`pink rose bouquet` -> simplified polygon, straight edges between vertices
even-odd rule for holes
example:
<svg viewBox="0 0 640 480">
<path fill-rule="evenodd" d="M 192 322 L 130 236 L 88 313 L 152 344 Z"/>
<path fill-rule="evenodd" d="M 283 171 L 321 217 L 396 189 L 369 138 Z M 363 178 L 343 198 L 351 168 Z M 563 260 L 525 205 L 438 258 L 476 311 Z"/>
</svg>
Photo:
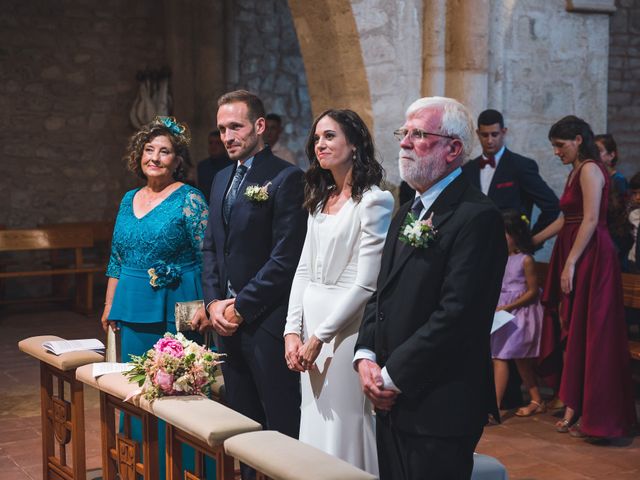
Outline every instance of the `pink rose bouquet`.
<svg viewBox="0 0 640 480">
<path fill-rule="evenodd" d="M 169 395 L 199 395 L 208 396 L 211 390 L 211 386 L 215 381 L 214 375 L 221 361 L 219 355 L 192 341 L 188 340 L 180 333 L 176 334 L 166 333 L 153 347 L 141 356 L 131 355 L 131 363 L 134 367 L 126 373 L 131 382 L 137 382 L 141 388 L 138 393 L 143 394 L 146 399 L 151 400 Z"/>
</svg>

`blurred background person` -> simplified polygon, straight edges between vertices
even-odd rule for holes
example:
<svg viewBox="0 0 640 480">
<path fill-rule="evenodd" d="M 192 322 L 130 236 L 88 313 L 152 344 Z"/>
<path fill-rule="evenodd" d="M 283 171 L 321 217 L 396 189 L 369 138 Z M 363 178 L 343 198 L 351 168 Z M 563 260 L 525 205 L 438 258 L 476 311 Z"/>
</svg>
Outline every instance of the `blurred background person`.
<svg viewBox="0 0 640 480">
<path fill-rule="evenodd" d="M 207 203 L 209 202 L 210 191 L 213 179 L 218 172 L 233 163 L 229 158 L 223 143 L 220 137 L 220 133 L 217 129 L 210 132 L 208 138 L 208 150 L 209 156 L 201 161 L 197 164 L 197 185 L 200 190 L 205 196 Z"/>
<path fill-rule="evenodd" d="M 607 228 L 607 212 L 610 184 L 609 174 L 600 158 L 591 127 L 583 120 L 574 116 L 566 116 L 551 127 L 548 135 L 555 153 L 564 165 L 572 166 L 560 203 L 563 215 L 534 237 L 534 243 L 539 244 L 557 234 L 542 299 L 543 306 L 557 313 L 560 323 L 561 337 L 565 350 L 559 397 L 566 406 L 563 419 L 556 423 L 556 431 L 578 437 L 619 437 L 627 435 L 635 416 L 631 387 L 630 361 L 624 313 L 620 267 L 615 249 Z"/>
<path fill-rule="evenodd" d="M 623 201 L 626 197 L 628 189 L 628 183 L 625 177 L 619 172 L 618 172 L 616 167 L 619 161 L 618 149 L 613 134 L 600 134 L 595 136 L 595 141 L 602 161 L 606 168 L 611 180 L 611 190 L 621 197 L 622 197 Z"/>
<path fill-rule="evenodd" d="M 306 170 L 307 164 L 302 158 L 297 159 L 291 150 L 290 150 L 278 140 L 283 131 L 282 119 L 280 115 L 274 113 L 270 113 L 265 116 L 266 124 L 264 135 L 265 143 L 269 145 L 273 154 L 276 156 L 281 158 L 294 165 L 298 166 L 304 170 Z"/>
</svg>

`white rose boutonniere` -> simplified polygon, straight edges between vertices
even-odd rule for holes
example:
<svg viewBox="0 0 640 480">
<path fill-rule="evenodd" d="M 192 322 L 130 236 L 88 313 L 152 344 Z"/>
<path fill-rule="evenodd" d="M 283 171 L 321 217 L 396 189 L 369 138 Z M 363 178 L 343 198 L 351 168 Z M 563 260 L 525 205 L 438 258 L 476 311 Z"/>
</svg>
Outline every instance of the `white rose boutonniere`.
<svg viewBox="0 0 640 480">
<path fill-rule="evenodd" d="M 409 212 L 400 230 L 400 234 L 399 239 L 403 242 L 415 248 L 426 248 L 432 243 L 436 236 L 437 232 L 432 223 L 433 213 L 427 220 L 418 220 L 414 214 Z"/>
<path fill-rule="evenodd" d="M 272 184 L 270 182 L 262 186 L 252 185 L 247 187 L 244 194 L 248 199 L 254 202 L 263 202 L 269 200 L 269 196 L 268 187 Z"/>
</svg>

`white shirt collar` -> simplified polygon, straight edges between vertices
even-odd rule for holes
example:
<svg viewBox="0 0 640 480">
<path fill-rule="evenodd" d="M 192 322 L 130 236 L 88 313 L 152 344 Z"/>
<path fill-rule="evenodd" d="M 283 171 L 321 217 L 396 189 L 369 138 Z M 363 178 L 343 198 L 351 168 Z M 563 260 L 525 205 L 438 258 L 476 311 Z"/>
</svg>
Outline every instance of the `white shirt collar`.
<svg viewBox="0 0 640 480">
<path fill-rule="evenodd" d="M 421 194 L 416 193 L 416 197 L 420 197 L 423 205 L 423 209 L 420 215 L 420 219 L 433 204 L 445 188 L 462 173 L 462 169 L 458 167 L 431 187 Z"/>
<path fill-rule="evenodd" d="M 503 146 L 494 156 L 494 158 L 496 166 L 496 168 L 498 164 L 506 148 L 506 147 L 504 144 Z M 482 156 L 485 159 L 489 158 L 483 153 Z"/>
</svg>

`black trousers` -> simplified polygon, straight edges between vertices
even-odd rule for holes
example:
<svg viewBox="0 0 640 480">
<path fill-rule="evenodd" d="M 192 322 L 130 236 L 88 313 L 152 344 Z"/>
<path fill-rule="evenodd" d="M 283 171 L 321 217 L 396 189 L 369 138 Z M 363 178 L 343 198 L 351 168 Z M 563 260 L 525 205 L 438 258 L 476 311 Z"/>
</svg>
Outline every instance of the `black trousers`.
<svg viewBox="0 0 640 480">
<path fill-rule="evenodd" d="M 221 352 L 226 353 L 222 367 L 225 384 L 225 397 L 229 407 L 246 416 L 262 424 L 264 429 L 275 430 L 297 439 L 299 434 L 301 394 L 299 374 L 288 370 L 284 356 L 284 342 L 282 338 L 276 338 L 264 329 L 248 325 L 240 327 L 237 333 L 229 337 L 218 337 L 218 346 Z M 254 478 L 256 473 L 243 465 L 241 471 L 243 479 Z"/>
<path fill-rule="evenodd" d="M 477 434 L 468 436 L 440 437 L 417 435 L 410 435 L 395 429 L 387 416 L 378 415 L 376 422 L 376 428 L 378 459 L 380 474 L 380 480 L 470 480 L 473 468 L 473 454 L 476 446 L 482 434 L 482 427 Z"/>
</svg>

